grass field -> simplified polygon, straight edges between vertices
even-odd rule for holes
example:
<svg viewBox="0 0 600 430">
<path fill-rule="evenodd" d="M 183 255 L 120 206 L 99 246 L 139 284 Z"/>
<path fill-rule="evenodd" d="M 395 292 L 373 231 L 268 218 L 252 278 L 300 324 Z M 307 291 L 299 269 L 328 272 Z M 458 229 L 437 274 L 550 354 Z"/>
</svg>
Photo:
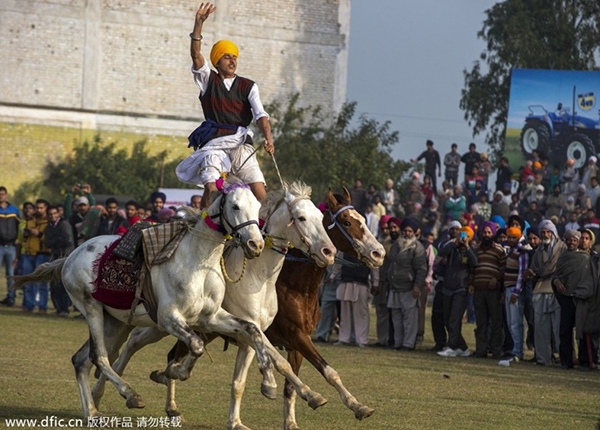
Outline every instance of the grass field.
<svg viewBox="0 0 600 430">
<path fill-rule="evenodd" d="M 339 347 L 319 344 L 320 351 L 339 372 L 346 386 L 359 400 L 376 409 L 373 416 L 359 423 L 342 404 L 337 394 L 310 365 L 304 366 L 300 375 L 303 381 L 326 397 L 330 403 L 314 412 L 302 401 L 297 406 L 298 423 L 304 429 L 543 429 L 597 429 L 600 415 L 600 372 L 561 371 L 558 367 L 543 367 L 524 362 L 502 367 L 492 360 L 470 358 L 442 358 L 424 349 L 433 346 L 429 328 L 421 351 L 403 352 L 370 348 Z M 44 315 L 26 314 L 15 308 L 0 307 L 0 427 L 6 428 L 5 418 L 43 419 L 50 415 L 67 420 L 81 417 L 77 388 L 70 358 L 88 336 L 85 321 Z M 198 363 L 191 379 L 178 385 L 178 404 L 185 418 L 184 429 L 221 429 L 226 427 L 230 381 L 235 355 L 235 346 L 222 353 L 222 342 L 218 341 L 208 347 L 214 363 L 205 354 Z M 107 417 L 132 417 L 133 428 L 137 428 L 137 417 L 159 417 L 164 415 L 164 389 L 148 379 L 150 371 L 163 367 L 164 357 L 173 342 L 168 339 L 147 348 L 134 357 L 124 376 L 145 399 L 146 409 L 129 411 L 112 385 L 108 384 L 100 409 Z M 256 366 L 250 371 L 242 408 L 243 423 L 254 429 L 282 429 L 282 400 L 270 401 L 260 395 L 260 376 Z M 474 348 L 473 325 L 464 325 L 464 333 L 470 346 Z M 5 296 L 5 285 L 0 281 L 0 299 Z"/>
</svg>

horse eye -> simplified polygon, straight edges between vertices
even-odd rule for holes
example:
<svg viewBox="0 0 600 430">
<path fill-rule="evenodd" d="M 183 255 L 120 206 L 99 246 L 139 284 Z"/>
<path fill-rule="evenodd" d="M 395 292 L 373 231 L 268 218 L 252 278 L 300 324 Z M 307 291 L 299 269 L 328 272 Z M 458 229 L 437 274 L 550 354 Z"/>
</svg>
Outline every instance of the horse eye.
<svg viewBox="0 0 600 430">
<path fill-rule="evenodd" d="M 352 224 L 348 221 L 344 221 L 343 224 L 345 227 L 350 227 L 351 225 Z"/>
<path fill-rule="evenodd" d="M 304 217 L 299 217 L 298 220 L 302 222 L 305 222 L 306 220 L 306 218 Z"/>
<path fill-rule="evenodd" d="M 233 210 L 238 211 L 240 210 L 240 207 L 236 204 L 235 203 L 232 207 Z"/>
</svg>

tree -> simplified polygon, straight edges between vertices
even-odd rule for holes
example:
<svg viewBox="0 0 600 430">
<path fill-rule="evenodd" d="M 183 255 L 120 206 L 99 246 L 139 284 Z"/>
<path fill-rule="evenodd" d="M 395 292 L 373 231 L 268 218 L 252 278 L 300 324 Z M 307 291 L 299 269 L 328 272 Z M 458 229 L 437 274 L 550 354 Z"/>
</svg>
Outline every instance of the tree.
<svg viewBox="0 0 600 430">
<path fill-rule="evenodd" d="M 389 177 L 399 182 L 411 165 L 402 161 L 395 161 L 390 154 L 393 145 L 398 142 L 398 131 L 390 132 L 390 122 L 381 123 L 364 116 L 358 118 L 356 126 L 352 127 L 356 110 L 356 103 L 345 104 L 333 119 L 326 117 L 319 107 L 302 107 L 298 106 L 299 94 L 291 96 L 284 110 L 278 102 L 267 107 L 270 114 L 276 149 L 275 158 L 284 180 L 301 180 L 311 186 L 316 200 L 322 199 L 329 187 L 338 192 L 342 186 L 352 187 L 356 179 L 361 179 L 366 186 L 371 183 L 381 185 Z M 260 162 L 268 184 L 272 185 L 280 183 L 274 164 L 268 155 L 261 151 L 259 153 Z"/>
<path fill-rule="evenodd" d="M 596 0 L 507 0 L 496 4 L 486 12 L 487 16 L 477 36 L 486 41 L 487 47 L 470 71 L 464 70 L 465 87 L 462 91 L 460 107 L 464 112 L 464 117 L 473 131 L 474 136 L 486 130 L 486 139 L 496 155 L 502 150 L 508 112 L 508 102 L 510 86 L 510 75 L 512 68 L 527 68 L 589 70 L 596 68 L 596 59 L 600 53 L 600 3 Z"/>
<path fill-rule="evenodd" d="M 160 186 L 167 187 L 186 187 L 176 179 L 174 171 L 178 160 L 166 164 L 167 152 L 163 151 L 155 155 L 148 154 L 145 140 L 141 140 L 133 144 L 130 152 L 124 148 L 118 149 L 115 143 L 103 143 L 101 136 L 97 135 L 92 143 L 86 141 L 75 147 L 72 154 L 55 162 L 50 161 L 43 167 L 43 179 L 39 181 L 32 181 L 24 184 L 15 192 L 15 197 L 19 202 L 30 196 L 42 196 L 50 201 L 55 203 L 62 202 L 65 194 L 74 185 L 80 183 L 90 183 L 94 194 L 124 195 L 132 196 L 141 202 L 147 200 L 150 194 Z"/>
</svg>

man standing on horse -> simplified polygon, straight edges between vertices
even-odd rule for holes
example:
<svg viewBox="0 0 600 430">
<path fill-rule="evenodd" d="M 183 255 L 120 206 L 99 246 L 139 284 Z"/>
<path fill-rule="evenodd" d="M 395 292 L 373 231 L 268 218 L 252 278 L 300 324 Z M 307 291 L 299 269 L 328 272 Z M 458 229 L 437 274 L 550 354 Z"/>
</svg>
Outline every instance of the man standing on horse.
<svg viewBox="0 0 600 430">
<path fill-rule="evenodd" d="M 247 128 L 254 119 L 265 138 L 264 147 L 269 154 L 274 154 L 274 147 L 268 115 L 265 111 L 260 98 L 257 85 L 251 80 L 236 75 L 238 48 L 232 41 L 220 40 L 213 47 L 210 54 L 210 59 L 217 72 L 211 70 L 201 52 L 202 31 L 203 23 L 217 9 L 212 3 L 202 3 L 196 14 L 194 29 L 190 34 L 191 42 L 192 72 L 196 83 L 200 89 L 200 99 L 206 120 L 189 137 L 190 144 L 196 151 L 180 163 L 175 171 L 182 182 L 205 185 L 205 192 L 202 199 L 202 207 L 208 207 L 210 192 L 216 190 L 215 183 L 223 172 L 232 171 L 245 182 L 249 184 L 255 196 L 261 202 L 266 196 L 266 187 L 264 177 L 259 167 L 252 145 L 252 132 Z"/>
</svg>

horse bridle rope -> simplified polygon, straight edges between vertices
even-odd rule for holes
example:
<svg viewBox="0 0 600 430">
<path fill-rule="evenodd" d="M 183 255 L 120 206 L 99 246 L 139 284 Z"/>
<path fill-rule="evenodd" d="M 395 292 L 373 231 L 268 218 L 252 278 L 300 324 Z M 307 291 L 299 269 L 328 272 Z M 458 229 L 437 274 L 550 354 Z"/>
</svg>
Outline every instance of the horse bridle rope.
<svg viewBox="0 0 600 430">
<path fill-rule="evenodd" d="M 293 209 L 298 202 L 304 200 L 311 200 L 305 196 L 297 197 L 287 204 L 288 211 L 290 216 L 290 221 L 287 227 L 294 226 L 300 238 L 301 242 L 307 246 L 307 250 L 305 251 L 300 249 L 298 250 L 308 255 L 311 255 L 311 245 L 302 232 L 293 214 Z M 286 239 L 270 235 L 267 231 L 268 222 L 271 216 L 277 209 L 281 203 L 285 201 L 285 196 L 273 206 L 275 207 L 270 213 L 264 223 L 263 228 L 263 235 L 267 238 L 266 242 L 269 244 L 269 248 L 284 255 L 287 254 L 287 249 L 293 247 L 287 240 L 287 246 L 281 249 L 281 250 L 274 248 L 272 240 L 277 239 L 286 240 Z"/>
<path fill-rule="evenodd" d="M 358 251 L 360 247 L 358 243 L 343 227 L 338 220 L 338 216 L 344 211 L 354 209 L 353 205 L 344 205 L 334 213 L 331 212 L 331 210 L 328 210 L 330 217 L 332 221 L 330 225 L 326 229 L 330 230 L 337 226 L 338 228 L 350 243 L 354 249 Z"/>
</svg>

